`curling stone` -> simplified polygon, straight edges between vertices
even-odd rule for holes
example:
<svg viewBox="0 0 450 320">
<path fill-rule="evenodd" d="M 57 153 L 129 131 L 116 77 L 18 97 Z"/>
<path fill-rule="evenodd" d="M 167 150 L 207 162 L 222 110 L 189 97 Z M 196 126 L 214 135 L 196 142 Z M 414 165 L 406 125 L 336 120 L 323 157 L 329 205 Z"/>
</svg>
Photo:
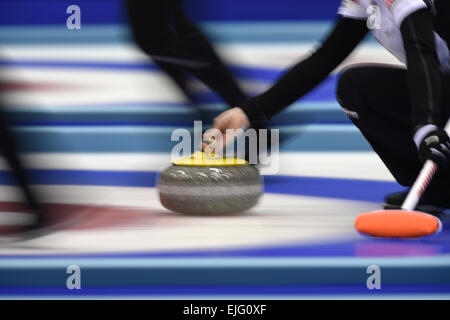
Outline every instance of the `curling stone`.
<svg viewBox="0 0 450 320">
<path fill-rule="evenodd" d="M 158 188 L 161 204 L 169 210 L 180 213 L 198 215 L 214 215 L 235 214 L 252 208 L 257 202 L 263 191 L 262 179 L 257 169 L 244 160 L 235 158 L 227 158 L 215 156 L 201 152 L 196 152 L 190 157 L 174 161 L 171 166 L 164 170 L 160 175 L 158 183 Z"/>
</svg>

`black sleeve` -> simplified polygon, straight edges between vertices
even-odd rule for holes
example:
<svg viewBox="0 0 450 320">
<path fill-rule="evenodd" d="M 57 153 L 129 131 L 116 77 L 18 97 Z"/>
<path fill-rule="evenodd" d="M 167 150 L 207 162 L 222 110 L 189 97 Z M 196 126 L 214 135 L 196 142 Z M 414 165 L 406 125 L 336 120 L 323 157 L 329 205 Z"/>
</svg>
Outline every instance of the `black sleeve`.
<svg viewBox="0 0 450 320">
<path fill-rule="evenodd" d="M 401 30 L 407 57 L 407 79 L 410 93 L 412 109 L 412 122 L 415 129 L 425 124 L 438 124 L 441 93 L 441 74 L 439 68 L 439 62 L 435 48 L 434 27 L 434 17 L 428 9 L 422 9 L 413 13 L 404 19 L 401 25 Z"/>
<path fill-rule="evenodd" d="M 248 116 L 251 122 L 270 119 L 272 116 L 291 104 L 314 88 L 324 80 L 328 75 L 332 71 L 345 59 L 360 42 L 368 32 L 366 21 L 340 17 L 334 27 L 334 28 L 322 45 L 309 57 L 294 66 L 286 73 L 267 91 L 249 100 L 240 106 Z"/>
</svg>

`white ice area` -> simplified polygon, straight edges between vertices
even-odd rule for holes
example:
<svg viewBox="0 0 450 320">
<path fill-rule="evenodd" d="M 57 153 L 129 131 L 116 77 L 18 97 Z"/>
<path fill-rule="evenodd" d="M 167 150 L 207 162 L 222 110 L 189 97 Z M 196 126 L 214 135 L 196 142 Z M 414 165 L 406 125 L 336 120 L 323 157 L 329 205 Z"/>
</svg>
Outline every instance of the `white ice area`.
<svg viewBox="0 0 450 320">
<path fill-rule="evenodd" d="M 378 157 L 374 152 L 286 152 L 279 155 L 279 168 L 278 175 L 316 177 L 341 178 L 384 181 L 394 181 L 393 177 Z M 88 170 L 117 171 L 160 171 L 169 165 L 171 159 L 170 154 L 162 153 L 134 153 L 130 154 L 118 153 L 41 153 L 34 153 L 21 156 L 25 163 L 32 169 Z M 0 171 L 8 168 L 3 158 L 0 157 Z"/>
<path fill-rule="evenodd" d="M 47 90 L 14 90 L 6 94 L 5 98 L 10 106 L 21 105 L 34 106 L 43 108 L 47 106 L 60 107 L 71 105 L 141 102 L 182 102 L 186 99 L 173 85 L 171 81 L 166 75 L 144 69 L 111 69 L 82 68 L 23 66 L 1 66 L 2 78 L 11 81 L 56 85 L 59 90 L 53 90 L 49 95 Z M 133 45 L 88 45 L 52 45 L 50 51 L 48 46 L 30 45 L 11 45 L 0 47 L 0 51 L 5 58 L 20 62 L 32 62 L 109 63 L 143 63 L 149 61 L 145 55 Z M 280 70 L 286 68 L 312 52 L 317 44 L 312 43 L 288 44 L 272 44 L 257 43 L 253 44 L 218 44 L 217 49 L 227 63 L 236 66 Z M 370 43 L 361 46 L 332 73 L 335 73 L 347 65 L 357 63 L 385 63 L 399 65 L 398 61 L 379 45 Z M 257 80 L 240 79 L 240 83 L 247 91 L 257 93 L 267 88 L 269 84 L 265 81 Z M 192 81 L 190 85 L 197 91 L 206 91 L 205 87 L 198 81 Z M 147 90 L 156 86 L 159 90 Z"/>
<path fill-rule="evenodd" d="M 124 210 L 124 214 L 134 216 L 129 221 L 125 220 L 119 225 L 102 228 L 63 230 L 51 233 L 41 238 L 26 242 L 2 244 L 0 254 L 44 254 L 146 252 L 165 252 L 185 250 L 231 249 L 262 246 L 316 243 L 335 241 L 360 237 L 353 228 L 353 221 L 358 213 L 377 209 L 377 204 L 363 202 L 296 196 L 265 194 L 259 204 L 249 211 L 240 215 L 217 217 L 184 216 L 167 211 L 160 205 L 156 189 L 150 188 L 93 187 L 89 186 L 40 186 L 41 191 L 47 195 L 46 202 L 94 205 L 85 210 L 83 223 L 89 223 L 89 216 L 95 219 L 96 211 L 101 213 L 101 206 L 111 206 Z M 0 187 L 0 201 L 19 199 L 13 187 Z M 13 225 L 12 219 L 16 219 L 16 224 L 25 224 L 23 214 L 13 218 L 11 213 L 4 216 L 4 224 Z M 73 223 L 74 228 L 81 222 L 75 219 Z"/>
</svg>

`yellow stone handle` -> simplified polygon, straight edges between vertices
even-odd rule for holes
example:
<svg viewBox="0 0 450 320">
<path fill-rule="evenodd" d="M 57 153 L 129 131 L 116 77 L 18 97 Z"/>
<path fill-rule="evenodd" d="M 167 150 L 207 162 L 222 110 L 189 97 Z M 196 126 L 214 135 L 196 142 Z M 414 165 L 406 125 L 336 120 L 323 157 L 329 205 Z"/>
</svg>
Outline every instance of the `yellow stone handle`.
<svg viewBox="0 0 450 320">
<path fill-rule="evenodd" d="M 179 159 L 172 161 L 172 165 L 183 166 L 237 166 L 248 165 L 248 162 L 246 160 L 237 158 L 229 158 L 223 157 L 216 155 L 208 154 L 204 152 L 197 151 L 188 157 Z"/>
</svg>

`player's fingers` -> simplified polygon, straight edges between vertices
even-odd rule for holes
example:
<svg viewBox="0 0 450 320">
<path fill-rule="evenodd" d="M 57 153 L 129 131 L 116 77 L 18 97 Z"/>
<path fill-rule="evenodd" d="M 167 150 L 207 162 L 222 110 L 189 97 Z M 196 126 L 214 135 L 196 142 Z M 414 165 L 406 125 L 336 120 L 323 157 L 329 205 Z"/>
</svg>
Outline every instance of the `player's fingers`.
<svg viewBox="0 0 450 320">
<path fill-rule="evenodd" d="M 215 139 L 219 132 L 220 134 L 221 132 L 222 131 L 218 128 L 214 126 L 210 129 L 206 130 L 204 134 L 203 135 L 203 141 L 206 142 L 210 142 Z"/>
<path fill-rule="evenodd" d="M 208 131 L 206 131 L 203 135 L 203 143 L 207 143 L 213 139 L 213 133 L 212 133 Z"/>
<path fill-rule="evenodd" d="M 212 128 L 214 128 L 219 130 L 222 132 L 224 132 L 230 120 L 230 117 L 227 111 L 220 114 L 216 117 L 215 117 L 213 121 Z"/>
<path fill-rule="evenodd" d="M 210 128 L 204 133 L 203 138 L 203 151 L 213 153 L 221 149 L 222 142 L 223 140 L 222 136 L 223 136 L 221 131 L 219 129 L 215 128 Z"/>
<path fill-rule="evenodd" d="M 221 124 L 221 122 L 219 117 L 217 117 L 213 119 L 212 127 L 220 130 L 219 128 Z"/>
</svg>

